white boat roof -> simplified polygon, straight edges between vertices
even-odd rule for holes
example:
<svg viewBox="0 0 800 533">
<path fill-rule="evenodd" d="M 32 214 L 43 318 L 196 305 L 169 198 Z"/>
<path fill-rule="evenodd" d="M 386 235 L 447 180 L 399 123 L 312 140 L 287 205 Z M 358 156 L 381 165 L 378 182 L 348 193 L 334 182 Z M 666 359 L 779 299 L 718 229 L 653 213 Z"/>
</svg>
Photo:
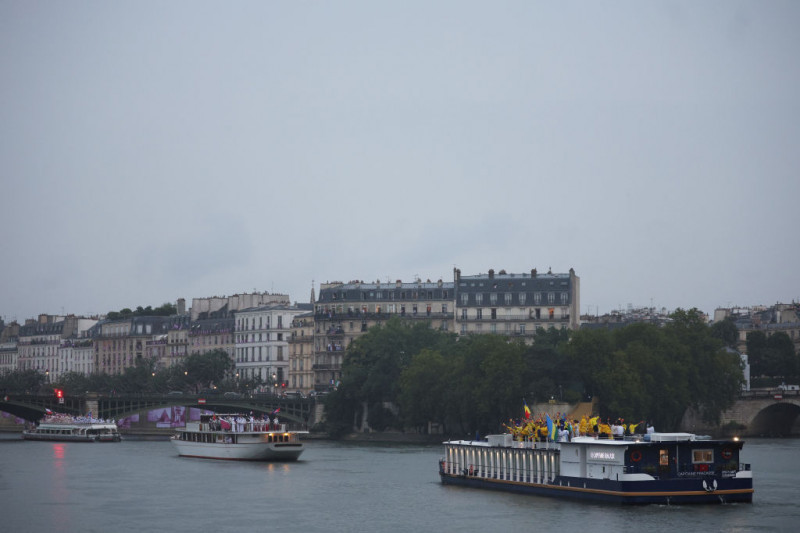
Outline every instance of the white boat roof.
<svg viewBox="0 0 800 533">
<path fill-rule="evenodd" d="M 549 444 L 573 444 L 619 446 L 626 446 L 637 443 L 648 442 L 644 437 L 646 435 L 637 435 L 632 437 L 628 436 L 626 440 L 600 439 L 588 436 L 574 437 L 570 441 L 562 442 L 536 443 L 542 446 Z M 488 435 L 486 440 L 456 440 L 446 441 L 445 444 L 489 447 L 522 447 L 523 442 L 517 441 L 513 441 L 509 444 L 511 434 L 503 434 L 501 435 Z M 680 442 L 700 440 L 707 440 L 709 437 L 701 436 L 690 433 L 677 433 L 661 432 L 649 434 L 649 442 Z"/>
</svg>

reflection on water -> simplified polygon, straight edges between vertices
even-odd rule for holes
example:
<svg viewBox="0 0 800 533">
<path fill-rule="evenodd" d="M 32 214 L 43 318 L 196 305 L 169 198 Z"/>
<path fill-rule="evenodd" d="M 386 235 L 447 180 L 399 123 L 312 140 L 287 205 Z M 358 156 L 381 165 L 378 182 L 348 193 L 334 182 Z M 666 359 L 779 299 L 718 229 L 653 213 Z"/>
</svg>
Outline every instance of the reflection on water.
<svg viewBox="0 0 800 533">
<path fill-rule="evenodd" d="M 64 444 L 62 443 L 54 443 L 53 445 L 54 457 L 56 460 L 60 460 L 64 458 Z"/>
</svg>

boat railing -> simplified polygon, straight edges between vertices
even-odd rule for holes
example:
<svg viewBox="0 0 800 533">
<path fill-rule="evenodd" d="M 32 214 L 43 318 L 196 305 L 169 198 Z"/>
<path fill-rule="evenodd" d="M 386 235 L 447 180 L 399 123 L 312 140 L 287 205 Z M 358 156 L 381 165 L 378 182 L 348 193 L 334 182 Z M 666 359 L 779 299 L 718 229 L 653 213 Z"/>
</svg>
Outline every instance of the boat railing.
<svg viewBox="0 0 800 533">
<path fill-rule="evenodd" d="M 210 423 L 206 422 L 200 423 L 199 427 L 201 432 L 213 432 L 215 431 L 228 433 L 247 432 L 287 432 L 287 424 L 284 423 L 277 425 L 271 423 L 267 424 L 259 421 L 254 423 L 247 422 L 243 424 L 243 430 L 241 431 L 237 428 L 232 427 L 224 428 L 218 423 Z"/>
</svg>

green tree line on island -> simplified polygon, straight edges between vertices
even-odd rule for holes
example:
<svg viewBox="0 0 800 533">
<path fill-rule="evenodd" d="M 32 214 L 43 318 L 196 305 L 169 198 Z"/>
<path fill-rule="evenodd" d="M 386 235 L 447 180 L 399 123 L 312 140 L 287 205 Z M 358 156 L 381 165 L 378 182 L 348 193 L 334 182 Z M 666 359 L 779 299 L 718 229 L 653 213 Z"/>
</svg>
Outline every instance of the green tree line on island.
<svg viewBox="0 0 800 533">
<path fill-rule="evenodd" d="M 346 351 L 339 388 L 326 399 L 327 430 L 335 437 L 366 426 L 374 430 L 425 429 L 430 421 L 442 426 L 446 435 L 475 435 L 501 431 L 502 422 L 522 416 L 524 402 L 531 404 L 552 399 L 572 403 L 596 397 L 600 416 L 637 421 L 648 420 L 665 430 L 676 430 L 686 409 L 693 406 L 707 421 L 714 422 L 735 401 L 744 379 L 739 355 L 724 348 L 732 342 L 727 328 L 707 326 L 696 309 L 675 311 L 666 327 L 639 323 L 617 329 L 580 330 L 538 329 L 532 345 L 497 335 L 473 335 L 465 337 L 430 329 L 427 325 L 392 319 L 354 341 Z"/>
</svg>

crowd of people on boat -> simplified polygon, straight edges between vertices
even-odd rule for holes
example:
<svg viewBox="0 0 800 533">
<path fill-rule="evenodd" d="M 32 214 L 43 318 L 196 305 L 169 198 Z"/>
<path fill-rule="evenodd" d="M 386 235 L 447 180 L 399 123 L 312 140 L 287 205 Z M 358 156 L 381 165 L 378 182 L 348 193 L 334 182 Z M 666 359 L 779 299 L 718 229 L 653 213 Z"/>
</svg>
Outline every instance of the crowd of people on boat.
<svg viewBox="0 0 800 533">
<path fill-rule="evenodd" d="M 84 416 L 74 416 L 69 414 L 50 412 L 41 421 L 41 423 L 56 424 L 115 424 L 115 420 L 109 420 L 93 417 L 91 412 Z"/>
<path fill-rule="evenodd" d="M 255 418 L 251 413 L 249 416 L 241 415 L 217 415 L 215 413 L 209 421 L 209 429 L 212 431 L 228 431 L 237 433 L 250 432 L 261 432 L 275 430 L 281 430 L 281 424 L 276 413 L 272 419 L 268 414 L 263 415 L 263 418 Z"/>
<path fill-rule="evenodd" d="M 640 435 L 644 437 L 655 432 L 652 423 L 641 421 L 633 423 L 626 423 L 624 419 L 618 418 L 612 422 L 611 418 L 602 419 L 599 415 L 582 416 L 580 420 L 575 418 L 569 419 L 566 414 L 557 413 L 552 417 L 548 414 L 542 414 L 536 417 L 528 417 L 520 419 L 509 419 L 508 423 L 504 423 L 503 427 L 514 436 L 515 440 L 539 442 L 568 442 L 574 438 L 587 436 L 602 439 L 609 439 L 622 440 L 627 436 Z"/>
</svg>

